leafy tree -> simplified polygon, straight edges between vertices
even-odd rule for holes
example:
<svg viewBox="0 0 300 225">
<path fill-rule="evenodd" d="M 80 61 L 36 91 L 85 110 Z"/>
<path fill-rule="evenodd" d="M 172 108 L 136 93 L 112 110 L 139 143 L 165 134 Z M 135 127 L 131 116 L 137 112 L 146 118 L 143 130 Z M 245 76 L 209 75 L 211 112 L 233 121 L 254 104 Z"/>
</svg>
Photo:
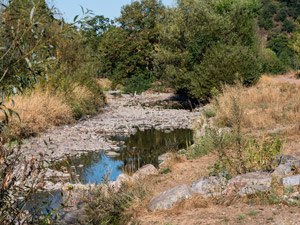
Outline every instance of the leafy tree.
<svg viewBox="0 0 300 225">
<path fill-rule="evenodd" d="M 258 71 L 256 58 L 256 45 L 255 22 L 260 6 L 259 2 L 254 0 L 233 1 L 221 0 L 213 1 L 203 0 L 199 1 L 193 0 L 180 0 L 177 7 L 169 9 L 163 25 L 158 52 L 155 56 L 156 60 L 157 72 L 163 77 L 179 92 L 183 92 L 192 98 L 196 98 L 202 101 L 206 101 L 211 94 L 211 90 L 215 88 L 219 89 L 223 83 L 233 83 L 238 79 L 243 80 L 245 84 L 250 85 L 258 79 Z"/>
<path fill-rule="evenodd" d="M 51 13 L 45 2 L 40 0 L 31 1 L 27 0 L 15 0 L 10 2 L 4 8 L 0 33 L 0 46 L 1 50 L 0 65 L 1 81 L 0 88 L 2 97 L 2 101 L 4 101 L 5 97 L 17 93 L 17 90 L 22 91 L 25 86 L 30 86 L 35 82 L 37 77 L 43 76 L 47 78 L 47 74 L 55 60 L 55 47 L 54 38 L 58 35 L 64 32 L 61 28 L 57 33 L 49 33 L 48 29 L 53 21 L 53 18 Z"/>
<path fill-rule="evenodd" d="M 300 58 L 300 17 L 299 17 L 296 23 L 296 29 L 294 33 L 293 32 L 292 37 L 291 44 L 293 49 L 296 53 L 297 57 Z"/>
<path fill-rule="evenodd" d="M 135 1 L 130 4 L 123 7 L 121 11 L 121 16 L 116 20 L 119 26 L 113 26 L 104 34 L 98 49 L 102 55 L 101 59 L 103 64 L 102 71 L 104 75 L 112 80 L 116 83 L 120 83 L 126 85 L 137 83 L 139 87 L 141 87 L 140 83 L 151 79 L 153 68 L 153 59 L 152 54 L 158 42 L 159 26 L 163 19 L 165 9 L 160 0 L 143 0 L 141 1 Z M 134 90 L 136 85 L 133 85 L 130 91 L 143 91 L 141 90 Z"/>
<path fill-rule="evenodd" d="M 282 31 L 287 31 L 288 33 L 292 33 L 294 31 L 295 27 L 296 27 L 294 23 L 288 19 L 285 19 L 282 26 Z"/>
<path fill-rule="evenodd" d="M 280 33 L 277 35 L 272 39 L 268 42 L 267 47 L 274 51 L 278 56 L 281 55 L 282 52 L 286 52 L 290 55 L 293 55 L 292 50 L 289 43 L 289 39 L 286 33 Z"/>
<path fill-rule="evenodd" d="M 101 15 L 97 15 L 92 17 L 90 16 L 86 16 L 81 22 L 80 20 L 81 30 L 94 51 L 97 51 L 98 46 L 101 40 L 102 35 L 110 28 L 113 23 L 113 21 Z"/>
<path fill-rule="evenodd" d="M 287 17 L 287 10 L 285 6 L 283 9 L 282 7 L 278 13 L 275 18 L 277 22 L 278 21 L 284 21 Z"/>
</svg>

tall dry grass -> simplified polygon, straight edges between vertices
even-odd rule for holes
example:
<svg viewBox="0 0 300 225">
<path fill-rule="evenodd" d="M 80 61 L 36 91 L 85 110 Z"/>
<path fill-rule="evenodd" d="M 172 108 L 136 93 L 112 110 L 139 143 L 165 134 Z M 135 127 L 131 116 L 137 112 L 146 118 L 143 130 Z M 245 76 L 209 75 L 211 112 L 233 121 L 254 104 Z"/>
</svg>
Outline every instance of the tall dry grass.
<svg viewBox="0 0 300 225">
<path fill-rule="evenodd" d="M 283 125 L 298 124 L 300 121 L 300 84 L 276 80 L 271 77 L 263 76 L 255 86 L 248 88 L 243 87 L 242 85 L 230 86 L 225 86 L 222 93 L 213 100 L 213 105 L 216 109 L 216 121 L 220 124 L 231 126 L 234 120 L 231 110 L 232 100 L 236 99 L 244 110 L 244 115 L 242 121 L 242 128 L 272 128 L 278 125 Z"/>
<path fill-rule="evenodd" d="M 15 103 L 13 106 L 12 101 L 6 103 L 7 107 L 12 109 L 18 113 L 21 119 L 20 121 L 15 115 L 9 122 L 10 130 L 9 134 L 15 137 L 19 136 L 21 137 L 25 137 L 36 134 L 45 130 L 52 127 L 60 125 L 69 123 L 73 121 L 72 110 L 67 104 L 63 102 L 63 98 L 57 94 L 51 94 L 42 90 L 38 88 L 31 91 L 13 98 Z"/>
</svg>

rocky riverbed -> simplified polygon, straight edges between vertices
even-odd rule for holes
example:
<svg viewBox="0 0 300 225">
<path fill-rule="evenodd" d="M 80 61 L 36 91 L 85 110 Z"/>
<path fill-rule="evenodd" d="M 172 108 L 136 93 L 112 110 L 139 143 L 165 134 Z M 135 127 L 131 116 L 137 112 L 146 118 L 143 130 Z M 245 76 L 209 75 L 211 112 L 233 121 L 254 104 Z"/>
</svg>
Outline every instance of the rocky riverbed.
<svg viewBox="0 0 300 225">
<path fill-rule="evenodd" d="M 136 133 L 138 129 L 143 130 L 153 128 L 157 130 L 171 131 L 175 129 L 192 129 L 194 120 L 199 117 L 200 108 L 194 110 L 174 109 L 174 105 L 181 106 L 182 101 L 173 94 L 169 93 L 151 94 L 144 94 L 135 96 L 129 95 L 122 95 L 117 92 L 110 91 L 106 93 L 108 103 L 98 115 L 82 119 L 78 123 L 50 129 L 46 132 L 41 134 L 37 137 L 26 140 L 21 150 L 28 157 L 37 157 L 42 153 L 47 161 L 52 162 L 62 161 L 68 157 L 78 157 L 90 151 L 105 151 L 108 156 L 113 155 L 120 150 L 116 142 L 110 140 L 110 137 L 119 134 L 123 136 L 128 136 Z"/>
</svg>

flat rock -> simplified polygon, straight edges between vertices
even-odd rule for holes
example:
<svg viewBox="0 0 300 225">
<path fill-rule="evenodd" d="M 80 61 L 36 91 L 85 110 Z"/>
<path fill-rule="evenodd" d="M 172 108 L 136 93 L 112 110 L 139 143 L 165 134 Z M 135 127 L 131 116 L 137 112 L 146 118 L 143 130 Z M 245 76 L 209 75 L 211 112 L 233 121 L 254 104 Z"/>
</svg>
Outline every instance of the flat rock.
<svg viewBox="0 0 300 225">
<path fill-rule="evenodd" d="M 178 203 L 184 199 L 187 199 L 192 197 L 193 196 L 191 188 L 188 185 L 184 184 L 185 185 L 178 186 L 174 188 L 170 189 L 151 199 L 150 203 L 149 204 L 149 209 L 150 211 L 163 210 L 169 209 L 177 203 Z"/>
<path fill-rule="evenodd" d="M 215 176 L 211 176 L 213 177 L 206 178 L 202 178 L 192 184 L 192 193 L 195 194 L 199 194 L 204 197 L 213 196 L 215 196 L 221 194 L 223 189 L 226 184 L 226 179 L 222 177 L 220 178 L 219 178 Z"/>
<path fill-rule="evenodd" d="M 151 164 L 148 164 L 142 167 L 133 174 L 132 178 L 135 180 L 142 179 L 150 175 L 154 175 L 158 174 L 158 170 Z"/>
<path fill-rule="evenodd" d="M 107 157 L 111 157 L 111 158 L 120 156 L 120 153 L 110 151 L 105 153 Z"/>
<path fill-rule="evenodd" d="M 300 185 L 300 175 L 292 175 L 294 176 L 290 176 L 283 178 L 282 182 L 285 187 L 289 187 L 293 186 Z"/>
<path fill-rule="evenodd" d="M 224 191 L 223 194 L 229 194 L 233 192 L 238 192 L 244 188 L 244 187 L 256 185 L 254 186 L 263 186 L 267 188 L 269 188 L 271 185 L 272 179 L 270 175 L 268 173 L 264 172 L 251 172 L 245 174 L 239 175 L 229 180 L 228 183 L 227 187 Z"/>
</svg>

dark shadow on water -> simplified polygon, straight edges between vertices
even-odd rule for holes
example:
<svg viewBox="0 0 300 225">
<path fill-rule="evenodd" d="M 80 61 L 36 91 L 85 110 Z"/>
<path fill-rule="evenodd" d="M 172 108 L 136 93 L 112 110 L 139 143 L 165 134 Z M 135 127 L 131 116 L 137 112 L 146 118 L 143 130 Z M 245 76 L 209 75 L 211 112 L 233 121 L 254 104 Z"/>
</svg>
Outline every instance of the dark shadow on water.
<svg viewBox="0 0 300 225">
<path fill-rule="evenodd" d="M 103 152 L 91 152 L 78 158 L 71 158 L 53 167 L 56 169 L 60 169 L 64 166 L 69 171 L 74 171 L 79 175 L 78 180 L 83 183 L 99 183 L 106 174 L 110 173 L 110 180 L 116 180 L 119 174 L 123 173 L 123 171 L 129 172 L 133 172 L 144 165 L 148 164 L 152 164 L 157 167 L 158 165 L 158 156 L 170 151 L 176 151 L 186 147 L 187 143 L 192 143 L 193 133 L 191 130 L 178 129 L 171 132 L 165 132 L 152 129 L 151 130 L 139 131 L 135 134 L 128 137 L 117 135 L 110 139 L 119 143 L 120 151 L 120 156 L 112 158 L 107 157 Z M 73 183 L 77 180 L 73 177 Z"/>
</svg>

